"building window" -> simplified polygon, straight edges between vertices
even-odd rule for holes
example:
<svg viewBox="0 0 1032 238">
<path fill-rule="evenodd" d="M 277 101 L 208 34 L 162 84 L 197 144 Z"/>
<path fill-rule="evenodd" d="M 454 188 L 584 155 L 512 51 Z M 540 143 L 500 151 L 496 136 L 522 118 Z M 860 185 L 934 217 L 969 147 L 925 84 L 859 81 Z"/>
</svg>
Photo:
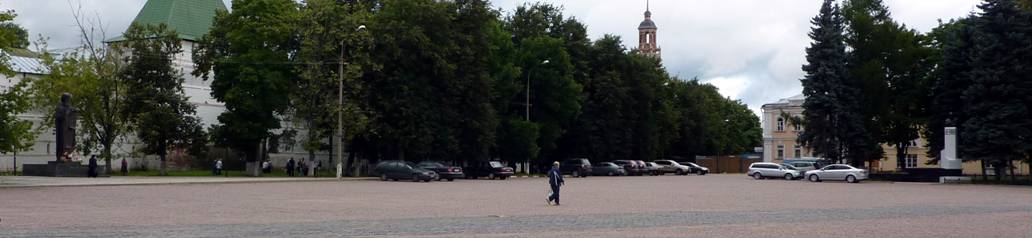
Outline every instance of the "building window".
<svg viewBox="0 0 1032 238">
<path fill-rule="evenodd" d="M 897 167 L 900 168 L 915 168 L 918 166 L 917 163 L 917 155 L 915 154 L 907 154 L 905 158 L 901 161 L 897 161 Z"/>
<path fill-rule="evenodd" d="M 784 145 L 778 145 L 777 148 L 777 158 L 779 159 L 783 159 L 784 157 Z"/>
<path fill-rule="evenodd" d="M 801 146 L 799 145 L 795 145 L 794 148 L 794 154 L 795 158 L 799 158 L 803 157 L 801 151 Z"/>
<path fill-rule="evenodd" d="M 778 118 L 777 121 L 776 130 L 779 131 L 784 131 L 785 121 L 783 118 Z"/>
</svg>

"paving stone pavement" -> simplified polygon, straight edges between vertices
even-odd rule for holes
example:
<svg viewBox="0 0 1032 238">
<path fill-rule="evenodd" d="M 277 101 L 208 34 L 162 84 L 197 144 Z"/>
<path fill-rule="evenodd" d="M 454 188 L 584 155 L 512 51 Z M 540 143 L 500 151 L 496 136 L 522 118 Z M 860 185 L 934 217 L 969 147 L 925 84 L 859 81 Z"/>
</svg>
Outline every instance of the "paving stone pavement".
<svg viewBox="0 0 1032 238">
<path fill-rule="evenodd" d="M 1032 216 L 1032 188 L 1011 186 L 908 184 L 869 182 L 858 184 L 773 180 L 753 180 L 741 175 L 709 175 L 705 176 L 619 177 L 591 177 L 584 179 L 568 179 L 563 195 L 564 206 L 551 207 L 544 205 L 545 179 L 529 178 L 503 181 L 473 180 L 423 183 L 358 180 L 338 182 L 301 182 L 84 187 L 44 187 L 0 189 L 0 233 L 0 237 L 413 237 L 812 237 L 1026 237 L 1032 230 L 1026 223 Z"/>
</svg>

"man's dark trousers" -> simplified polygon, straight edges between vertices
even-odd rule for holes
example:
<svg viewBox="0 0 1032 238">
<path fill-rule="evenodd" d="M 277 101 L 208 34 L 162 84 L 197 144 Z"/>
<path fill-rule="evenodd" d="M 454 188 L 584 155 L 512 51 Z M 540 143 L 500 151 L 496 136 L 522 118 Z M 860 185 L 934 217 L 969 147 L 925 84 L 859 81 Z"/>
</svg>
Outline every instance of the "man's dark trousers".
<svg viewBox="0 0 1032 238">
<path fill-rule="evenodd" d="M 559 204 L 560 192 L 560 186 L 555 185 L 551 185 L 552 193 L 550 197 L 549 196 L 549 200 L 553 201 L 557 204 Z"/>
</svg>

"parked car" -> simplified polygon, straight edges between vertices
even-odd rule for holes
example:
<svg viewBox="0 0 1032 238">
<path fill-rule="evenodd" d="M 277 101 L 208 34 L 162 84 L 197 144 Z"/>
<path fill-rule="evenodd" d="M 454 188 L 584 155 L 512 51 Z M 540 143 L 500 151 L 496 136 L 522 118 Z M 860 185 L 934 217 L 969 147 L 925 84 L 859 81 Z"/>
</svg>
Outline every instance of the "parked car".
<svg viewBox="0 0 1032 238">
<path fill-rule="evenodd" d="M 378 174 L 381 180 L 386 181 L 389 179 L 396 181 L 400 179 L 410 179 L 414 182 L 422 181 L 427 182 L 437 177 L 436 172 L 429 170 L 420 168 L 411 162 L 395 160 L 380 161 L 374 168 L 374 173 Z"/>
<path fill-rule="evenodd" d="M 647 167 L 647 165 L 645 161 L 641 160 L 632 160 L 632 162 L 634 162 L 638 165 L 642 172 L 642 173 L 638 175 L 642 175 L 649 174 L 650 172 Z"/>
<path fill-rule="evenodd" d="M 679 164 L 679 163 L 672 160 L 657 160 L 653 162 L 661 166 L 660 170 L 660 174 L 673 173 L 676 175 L 687 175 L 691 169 L 687 166 Z"/>
<path fill-rule="evenodd" d="M 421 168 L 433 171 L 437 173 L 437 180 L 440 181 L 444 179 L 451 181 L 458 178 L 464 178 L 464 174 L 460 167 L 452 166 L 447 166 L 439 162 L 433 161 L 423 161 L 415 165 Z"/>
<path fill-rule="evenodd" d="M 803 174 L 798 171 L 784 166 L 779 164 L 766 162 L 759 162 L 755 163 L 752 163 L 749 168 L 748 175 L 756 179 L 761 179 L 771 177 L 779 177 L 784 178 L 787 180 L 793 180 L 797 178 L 801 178 Z"/>
<path fill-rule="evenodd" d="M 466 175 L 467 178 L 476 179 L 480 177 L 486 177 L 493 180 L 498 179 L 504 180 L 514 175 L 514 171 L 513 168 L 505 166 L 499 161 L 483 161 L 475 164 L 465 169 Z"/>
<path fill-rule="evenodd" d="M 604 162 L 596 164 L 592 167 L 593 175 L 600 176 L 604 175 L 607 176 L 620 176 L 627 175 L 627 171 L 623 167 L 611 162 Z"/>
<path fill-rule="evenodd" d="M 560 166 L 560 170 L 562 174 L 568 174 L 574 177 L 586 177 L 592 173 L 592 168 L 591 164 L 589 160 L 585 158 L 566 159 Z"/>
<path fill-rule="evenodd" d="M 648 174 L 653 175 L 662 175 L 663 173 L 661 170 L 663 166 L 661 166 L 657 164 L 654 162 L 648 162 L 644 164 L 646 164 L 646 168 L 648 172 Z"/>
<path fill-rule="evenodd" d="M 709 169 L 706 167 L 701 166 L 696 164 L 692 162 L 679 162 L 679 164 L 686 166 L 690 168 L 689 173 L 694 173 L 700 175 L 705 175 L 709 173 Z"/>
<path fill-rule="evenodd" d="M 858 183 L 862 180 L 868 179 L 868 174 L 867 170 L 856 168 L 852 166 L 843 164 L 832 164 L 817 170 L 812 170 L 805 173 L 806 178 L 813 182 L 820 182 L 824 180 L 843 180 L 852 183 Z"/>
<path fill-rule="evenodd" d="M 616 160 L 612 162 L 612 163 L 622 167 L 625 171 L 626 171 L 627 175 L 641 175 L 647 172 L 645 168 L 641 166 L 636 162 L 632 160 Z"/>
<path fill-rule="evenodd" d="M 782 163 L 782 165 L 786 165 L 792 167 L 793 167 L 803 173 L 813 170 L 815 170 L 819 168 L 817 163 L 815 162 L 803 161 L 797 161 L 793 162 L 786 162 Z"/>
</svg>

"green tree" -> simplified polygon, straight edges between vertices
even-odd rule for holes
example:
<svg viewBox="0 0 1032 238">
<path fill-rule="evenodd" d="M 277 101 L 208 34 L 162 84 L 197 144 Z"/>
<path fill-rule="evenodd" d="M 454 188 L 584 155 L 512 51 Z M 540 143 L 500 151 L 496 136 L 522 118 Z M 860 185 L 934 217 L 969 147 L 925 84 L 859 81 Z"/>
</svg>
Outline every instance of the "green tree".
<svg viewBox="0 0 1032 238">
<path fill-rule="evenodd" d="M 270 136 L 270 130 L 280 128 L 280 118 L 289 108 L 289 94 L 298 77 L 293 62 L 297 52 L 297 23 L 299 19 L 299 4 L 289 0 L 233 0 L 233 12 L 221 11 L 217 13 L 210 31 L 202 37 L 193 53 L 194 60 L 198 67 L 193 73 L 206 79 L 213 77 L 212 96 L 219 101 L 225 103 L 226 111 L 218 117 L 221 124 L 214 127 L 213 133 L 219 136 L 218 142 L 245 153 L 252 176 L 258 176 L 259 145 Z"/>
<path fill-rule="evenodd" d="M 846 50 L 843 19 L 838 7 L 830 0 L 826 0 L 822 5 L 820 12 L 811 22 L 814 26 L 809 35 L 813 41 L 807 49 L 807 63 L 803 67 L 805 75 L 801 81 L 806 99 L 803 105 L 804 110 L 802 118 L 805 130 L 799 135 L 799 141 L 813 150 L 814 155 L 838 162 L 849 157 L 851 152 L 849 144 L 857 137 L 863 138 L 865 129 L 856 110 L 859 106 L 856 98 L 857 90 L 848 86 L 848 70 L 846 62 Z"/>
<path fill-rule="evenodd" d="M 988 0 L 979 5 L 981 12 L 972 21 L 975 52 L 971 57 L 972 69 L 965 74 L 972 79 L 961 96 L 966 101 L 963 108 L 968 118 L 961 124 L 959 135 L 964 135 L 958 143 L 964 145 L 959 148 L 968 158 L 986 161 L 996 161 L 999 168 L 1013 160 L 1027 159 L 1032 148 L 1028 141 L 1032 136 L 1032 121 L 1028 120 L 1032 115 L 1029 106 L 1032 101 L 1032 83 L 1027 77 L 1032 74 L 1032 65 L 1027 59 L 1032 58 L 1032 43 L 1028 40 L 1032 35 L 1032 20 L 1029 13 L 1019 9 L 1014 0 Z"/>
<path fill-rule="evenodd" d="M 967 17 L 941 24 L 928 34 L 932 41 L 931 48 L 936 49 L 930 60 L 936 65 L 928 77 L 932 78 L 930 95 L 928 99 L 927 117 L 924 134 L 928 142 L 928 156 L 937 158 L 931 162 L 938 161 L 940 151 L 944 149 L 944 127 L 959 127 L 967 118 L 966 113 L 963 109 L 965 101 L 962 97 L 964 91 L 971 83 L 971 79 L 965 75 L 971 70 L 974 51 L 973 27 L 971 27 L 971 17 Z M 958 158 L 964 158 L 962 151 L 958 151 Z M 958 141 L 965 135 L 957 134 Z"/>
<path fill-rule="evenodd" d="M 464 1 L 444 2 L 421 0 L 417 1 L 384 1 L 369 27 L 375 41 L 371 51 L 378 53 L 371 57 L 379 69 L 366 71 L 366 84 L 370 93 L 368 100 L 375 128 L 369 137 L 386 148 L 394 158 L 436 159 L 461 161 L 486 159 L 495 139 L 498 123 L 492 100 L 492 79 L 501 75 L 492 75 L 491 67 L 506 67 L 504 62 L 500 62 L 485 53 L 505 49 L 497 49 L 497 13 L 489 9 L 485 1 Z"/>
<path fill-rule="evenodd" d="M 537 143 L 541 156 L 535 156 L 539 165 L 547 164 L 562 157 L 562 151 L 558 151 L 558 139 L 566 133 L 581 111 L 582 87 L 576 80 L 575 75 L 586 78 L 586 73 L 577 71 L 585 58 L 574 59 L 571 53 L 573 49 L 580 49 L 575 52 L 581 56 L 586 56 L 588 43 L 583 25 L 571 19 L 564 18 L 559 8 L 545 4 L 535 4 L 518 7 L 513 14 L 507 17 L 504 26 L 512 34 L 511 38 L 518 49 L 516 64 L 521 70 L 521 82 L 514 83 L 516 91 L 499 91 L 499 100 L 508 103 L 507 107 L 497 109 L 502 120 L 515 120 L 526 117 L 525 104 L 527 80 L 530 84 L 530 121 L 538 125 L 539 130 Z M 547 60 L 548 64 L 541 64 Z"/>
<path fill-rule="evenodd" d="M 5 11 L 0 11 L 0 49 L 10 50 L 8 48 L 24 49 L 29 46 L 28 32 L 23 28 L 12 21 L 18 15 L 12 10 L 7 10 Z"/>
<path fill-rule="evenodd" d="M 367 31 L 359 30 L 359 26 L 367 22 L 371 15 L 368 2 L 353 1 L 309 0 L 301 9 L 301 25 L 305 26 L 299 31 L 300 45 L 298 56 L 300 77 L 291 92 L 292 116 L 296 118 L 295 123 L 306 129 L 303 146 L 309 153 L 309 159 L 314 160 L 316 151 L 333 148 L 325 142 L 332 138 L 338 125 L 338 113 L 343 109 L 344 139 L 349 140 L 365 128 L 369 120 L 361 100 L 365 95 L 359 80 L 364 65 L 369 65 L 368 47 L 371 39 Z M 343 106 L 338 105 L 340 84 L 345 85 Z M 344 70 L 343 80 L 340 69 Z M 344 66 L 340 66 L 342 59 Z"/>
<path fill-rule="evenodd" d="M 920 102 L 929 94 L 930 86 L 927 75 L 932 70 L 927 60 L 933 52 L 926 45 L 928 41 L 916 32 L 894 21 L 882 0 L 849 0 L 844 3 L 843 13 L 847 27 L 846 43 L 851 50 L 847 56 L 850 75 L 849 85 L 859 90 L 860 109 L 870 140 L 860 140 L 849 144 L 850 156 L 857 159 L 856 163 L 882 159 L 884 152 L 878 143 L 887 143 L 898 148 L 897 158 L 904 158 L 911 141 L 918 138 L 926 108 Z"/>
<path fill-rule="evenodd" d="M 45 52 L 41 55 L 43 67 L 49 73 L 31 81 L 29 89 L 34 109 L 46 112 L 53 112 L 58 104 L 61 94 L 70 92 L 73 96 L 72 105 L 79 110 L 79 145 L 77 149 L 87 155 L 99 147 L 101 159 L 105 160 L 107 171 L 111 171 L 115 142 L 123 138 L 129 130 L 129 123 L 126 117 L 127 106 L 125 102 L 126 86 L 119 74 L 125 66 L 124 49 L 117 43 L 106 46 L 96 44 L 105 36 L 95 34 L 94 26 L 86 25 L 82 16 L 78 13 L 73 14 L 83 44 L 73 51 L 59 57 Z M 52 128 L 54 119 L 52 113 L 44 113 L 40 129 Z M 45 42 L 41 42 L 39 47 L 45 49 Z"/>
<path fill-rule="evenodd" d="M 27 82 L 23 81 L 16 85 L 9 87 L 0 88 L 0 153 L 6 154 L 7 153 L 23 151 L 30 148 L 35 139 L 35 134 L 32 129 L 32 123 L 18 118 L 17 115 L 28 111 L 31 105 L 28 94 L 25 89 Z M 25 41 L 25 36 L 19 34 L 20 27 L 11 22 L 16 16 L 13 11 L 2 11 L 0 15 L 0 32 L 0 74 L 9 77 L 13 77 L 14 73 L 9 65 L 7 51 L 11 48 L 17 48 L 21 41 Z"/>
<path fill-rule="evenodd" d="M 160 175 L 167 175 L 167 156 L 170 150 L 188 148 L 195 144 L 205 144 L 199 117 L 192 116 L 195 112 L 195 106 L 189 103 L 183 92 L 182 84 L 184 80 L 181 73 L 173 67 L 176 55 L 182 52 L 177 34 L 164 24 L 156 25 L 140 25 L 133 23 L 124 34 L 125 42 L 129 55 L 129 64 L 121 74 L 127 85 L 127 113 L 137 137 L 143 144 L 141 152 L 158 155 L 161 162 Z"/>
</svg>

